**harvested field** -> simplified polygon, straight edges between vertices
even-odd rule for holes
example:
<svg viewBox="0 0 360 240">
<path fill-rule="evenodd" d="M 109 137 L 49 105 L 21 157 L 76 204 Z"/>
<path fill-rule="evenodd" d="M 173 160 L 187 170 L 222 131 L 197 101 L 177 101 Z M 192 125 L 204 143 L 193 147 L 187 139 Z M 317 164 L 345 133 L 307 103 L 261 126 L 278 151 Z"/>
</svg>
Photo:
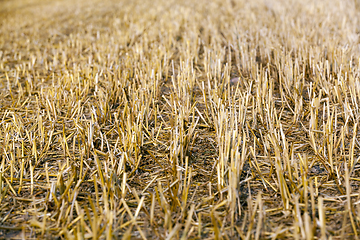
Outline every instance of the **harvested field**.
<svg viewBox="0 0 360 240">
<path fill-rule="evenodd" d="M 360 78 L 360 2 L 356 0 L 287 0 L 197 0 L 120 0 L 10 0 L 0 0 L 0 238 L 11 239 L 358 239 L 360 232 Z"/>
</svg>

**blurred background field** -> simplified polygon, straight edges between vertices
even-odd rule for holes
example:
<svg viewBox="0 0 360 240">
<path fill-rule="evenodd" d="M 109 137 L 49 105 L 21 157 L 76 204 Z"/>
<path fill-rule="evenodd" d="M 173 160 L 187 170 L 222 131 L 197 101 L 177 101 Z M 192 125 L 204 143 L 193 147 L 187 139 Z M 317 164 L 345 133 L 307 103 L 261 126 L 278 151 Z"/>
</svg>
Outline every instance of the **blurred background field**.
<svg viewBox="0 0 360 240">
<path fill-rule="evenodd" d="M 360 145 L 359 130 L 360 79 L 359 30 L 360 2 L 350 0 L 313 1 L 257 0 L 252 1 L 234 0 L 193 1 L 137 0 L 54 0 L 0 0 L 0 238 L 13 239 L 357 239 L 360 232 Z"/>
</svg>

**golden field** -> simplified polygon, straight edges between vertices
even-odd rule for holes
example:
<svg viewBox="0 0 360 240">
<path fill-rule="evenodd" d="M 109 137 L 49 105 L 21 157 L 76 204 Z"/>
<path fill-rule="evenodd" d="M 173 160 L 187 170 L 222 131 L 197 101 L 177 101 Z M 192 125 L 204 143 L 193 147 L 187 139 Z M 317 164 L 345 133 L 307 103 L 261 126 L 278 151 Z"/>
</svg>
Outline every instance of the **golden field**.
<svg viewBox="0 0 360 240">
<path fill-rule="evenodd" d="M 360 108 L 360 2 L 351 0 L 312 1 L 280 0 L 215 0 L 211 1 L 89 0 L 0 0 L 0 238 L 11 239 L 358 239 L 360 232 L 360 138 L 359 132 Z"/>
</svg>

